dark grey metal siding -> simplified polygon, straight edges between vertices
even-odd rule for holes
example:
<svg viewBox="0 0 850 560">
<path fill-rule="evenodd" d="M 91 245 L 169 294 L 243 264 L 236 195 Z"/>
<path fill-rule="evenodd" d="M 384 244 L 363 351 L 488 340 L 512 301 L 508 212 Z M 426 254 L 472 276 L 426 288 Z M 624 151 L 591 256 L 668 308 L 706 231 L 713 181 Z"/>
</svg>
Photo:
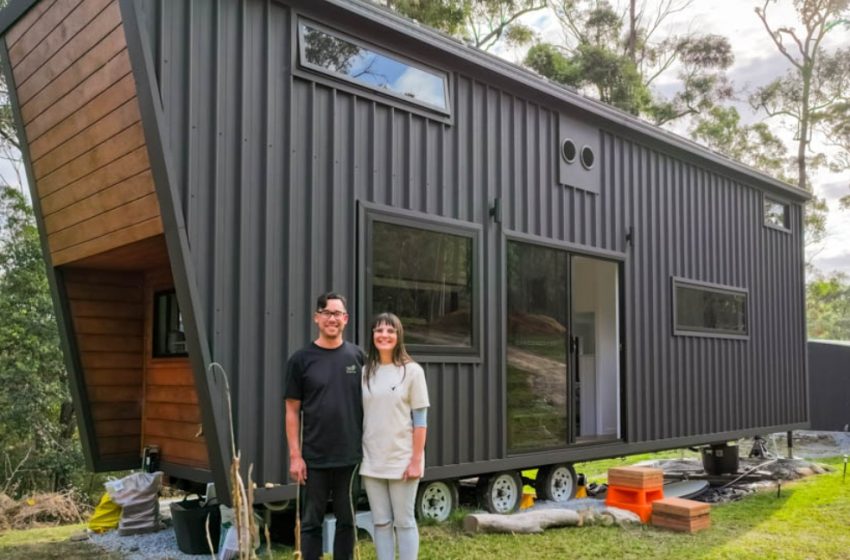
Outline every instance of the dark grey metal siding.
<svg viewBox="0 0 850 560">
<path fill-rule="evenodd" d="M 425 363 L 433 407 L 429 420 L 428 464 L 455 468 L 431 471 L 444 474 L 487 470 L 482 462 L 504 459 L 504 378 L 502 370 L 503 251 L 505 233 L 525 234 L 605 252 L 623 261 L 625 300 L 624 444 L 498 462 L 500 466 L 613 455 L 649 447 L 659 448 L 806 423 L 808 419 L 804 343 L 801 206 L 791 204 L 791 234 L 762 226 L 762 191 L 698 157 L 684 162 L 682 151 L 590 115 L 565 102 L 513 83 L 425 46 L 418 53 L 415 41 L 317 3 L 303 3 L 305 14 L 348 33 L 382 41 L 382 46 L 451 72 L 452 121 L 423 115 L 293 68 L 293 11 L 276 1 L 144 1 L 145 34 L 154 52 L 174 172 L 181 195 L 201 306 L 196 315 L 206 323 L 212 357 L 224 364 L 233 379 L 238 437 L 245 463 L 254 462 L 258 483 L 285 481 L 282 388 L 285 358 L 312 338 L 311 310 L 316 293 L 331 288 L 354 296 L 358 291 L 357 202 L 368 202 L 481 225 L 484 269 L 481 363 Z M 749 291 L 750 340 L 672 336 L 671 280 L 673 276 L 745 288 Z M 599 127 L 602 186 L 599 196 L 556 184 L 559 111 Z M 487 213 L 495 198 L 502 199 L 503 222 L 497 225 Z M 629 227 L 634 228 L 634 246 L 624 240 Z M 347 334 L 356 338 L 356 315 Z"/>
<path fill-rule="evenodd" d="M 829 431 L 850 431 L 850 342 L 810 341 L 808 345 L 808 356 L 811 390 L 811 429 Z"/>
</svg>

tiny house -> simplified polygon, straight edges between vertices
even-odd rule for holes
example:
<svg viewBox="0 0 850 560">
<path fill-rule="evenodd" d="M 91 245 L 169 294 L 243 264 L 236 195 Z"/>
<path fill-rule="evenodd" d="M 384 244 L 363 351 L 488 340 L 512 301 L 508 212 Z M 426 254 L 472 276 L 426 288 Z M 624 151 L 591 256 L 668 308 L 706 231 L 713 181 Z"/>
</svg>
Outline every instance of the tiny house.
<svg viewBox="0 0 850 560">
<path fill-rule="evenodd" d="M 258 503 L 291 499 L 283 423 L 283 372 L 287 357 L 314 337 L 311 319 L 316 295 L 331 289 L 349 295 L 349 339 L 364 345 L 370 315 L 388 309 L 403 317 L 410 351 L 424 366 L 432 402 L 420 511 L 439 517 L 453 504 L 457 479 L 477 476 L 484 501 L 497 512 L 516 507 L 520 469 L 541 467 L 537 485 L 546 496 L 564 500 L 575 493 L 573 462 L 712 442 L 808 426 L 809 409 L 804 306 L 803 209 L 807 193 L 365 2 L 336 0 L 12 0 L 0 15 L 4 69 L 23 150 L 87 460 L 93 470 L 133 468 L 154 448 L 169 478 L 214 483 L 227 496 L 230 444 L 225 383 L 209 364 L 219 362 L 228 373 L 236 440 L 244 465 L 253 464 Z"/>
</svg>

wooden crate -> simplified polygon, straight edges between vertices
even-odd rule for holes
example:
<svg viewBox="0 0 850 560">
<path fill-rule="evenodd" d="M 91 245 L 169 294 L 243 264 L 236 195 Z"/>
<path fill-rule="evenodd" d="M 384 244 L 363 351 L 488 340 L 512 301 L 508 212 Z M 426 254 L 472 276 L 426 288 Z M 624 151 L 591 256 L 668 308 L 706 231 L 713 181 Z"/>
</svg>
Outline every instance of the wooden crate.
<svg viewBox="0 0 850 560">
<path fill-rule="evenodd" d="M 675 531 L 693 533 L 710 528 L 710 504 L 679 498 L 665 498 L 653 502 L 651 522 L 653 526 L 663 527 Z"/>
<path fill-rule="evenodd" d="M 645 489 L 652 488 L 659 488 L 663 486 L 663 472 L 661 469 L 642 467 L 618 467 L 608 469 L 608 486 L 617 486 L 621 487 Z"/>
</svg>

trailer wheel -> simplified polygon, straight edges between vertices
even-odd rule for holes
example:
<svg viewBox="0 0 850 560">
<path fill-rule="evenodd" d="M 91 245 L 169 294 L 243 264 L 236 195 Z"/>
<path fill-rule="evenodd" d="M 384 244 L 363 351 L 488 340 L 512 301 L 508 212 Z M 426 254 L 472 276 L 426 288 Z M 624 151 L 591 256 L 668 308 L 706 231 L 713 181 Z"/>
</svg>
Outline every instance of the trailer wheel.
<svg viewBox="0 0 850 560">
<path fill-rule="evenodd" d="M 477 490 L 480 503 L 488 512 L 503 514 L 517 511 L 520 504 L 523 485 L 519 471 L 507 471 L 487 476 L 483 476 L 479 479 Z"/>
<path fill-rule="evenodd" d="M 560 502 L 565 502 L 574 498 L 576 494 L 577 484 L 577 479 L 575 471 L 572 465 L 564 463 L 542 467 L 539 469 L 535 483 L 535 489 L 539 499 Z"/>
<path fill-rule="evenodd" d="M 446 521 L 457 506 L 459 502 L 457 484 L 453 481 L 429 481 L 420 483 L 415 504 L 415 514 L 418 519 L 431 519 L 441 522 Z"/>
</svg>

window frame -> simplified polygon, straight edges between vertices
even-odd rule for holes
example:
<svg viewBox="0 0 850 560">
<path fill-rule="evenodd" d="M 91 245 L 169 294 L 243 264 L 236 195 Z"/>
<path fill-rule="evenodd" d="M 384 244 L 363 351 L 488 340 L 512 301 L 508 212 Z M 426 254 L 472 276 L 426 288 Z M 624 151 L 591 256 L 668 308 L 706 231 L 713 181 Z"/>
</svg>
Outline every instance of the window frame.
<svg viewBox="0 0 850 560">
<path fill-rule="evenodd" d="M 767 194 L 763 194 L 762 199 L 761 211 L 762 213 L 762 222 L 765 227 L 777 231 L 790 234 L 791 232 L 791 206 L 789 202 Z M 784 225 L 782 226 L 767 222 L 766 205 L 769 202 L 781 205 L 784 209 Z"/>
<path fill-rule="evenodd" d="M 752 328 L 750 294 L 749 290 L 745 288 L 705 282 L 681 277 L 671 276 L 671 293 L 672 303 L 671 308 L 673 335 L 736 340 L 749 340 Z M 744 295 L 744 307 L 746 322 L 746 333 L 736 333 L 705 328 L 691 327 L 683 327 L 678 324 L 678 299 L 677 290 L 679 286 L 711 292 L 739 296 Z"/>
<path fill-rule="evenodd" d="M 345 89 L 356 95 L 386 102 L 392 100 L 393 105 L 425 112 L 425 116 L 450 121 L 452 116 L 451 83 L 450 73 L 412 59 L 399 53 L 388 50 L 327 26 L 307 17 L 299 16 L 294 19 L 294 51 L 297 55 L 295 68 L 308 72 L 311 78 L 318 76 L 330 78 L 335 86 L 341 83 L 345 85 Z M 403 64 L 434 75 L 442 79 L 446 107 L 441 107 L 418 99 L 407 97 L 392 90 L 374 87 L 343 74 L 335 72 L 324 67 L 307 61 L 305 52 L 304 29 L 305 25 L 343 41 L 374 52 Z"/>
<path fill-rule="evenodd" d="M 359 207 L 359 234 L 358 311 L 358 339 L 364 347 L 368 347 L 369 325 L 372 318 L 373 299 L 372 267 L 374 246 L 373 241 L 374 222 L 379 222 L 443 234 L 457 235 L 471 240 L 471 289 L 470 300 L 472 308 L 470 315 L 472 331 L 470 346 L 460 347 L 406 343 L 407 350 L 421 363 L 478 363 L 482 361 L 483 290 L 481 284 L 483 278 L 482 227 L 478 224 L 411 211 L 360 202 Z"/>
<path fill-rule="evenodd" d="M 185 352 L 179 353 L 162 353 L 157 351 L 158 333 L 158 301 L 161 296 L 173 296 L 173 303 L 177 308 L 179 314 L 180 308 L 175 289 L 171 289 L 157 290 L 153 292 L 151 323 L 151 333 L 150 331 L 151 341 L 150 350 L 152 359 L 161 359 L 184 358 L 189 356 L 187 343 Z M 184 328 L 184 342 L 186 342 L 186 333 Z M 169 301 L 168 309 L 170 312 L 171 304 Z"/>
</svg>

